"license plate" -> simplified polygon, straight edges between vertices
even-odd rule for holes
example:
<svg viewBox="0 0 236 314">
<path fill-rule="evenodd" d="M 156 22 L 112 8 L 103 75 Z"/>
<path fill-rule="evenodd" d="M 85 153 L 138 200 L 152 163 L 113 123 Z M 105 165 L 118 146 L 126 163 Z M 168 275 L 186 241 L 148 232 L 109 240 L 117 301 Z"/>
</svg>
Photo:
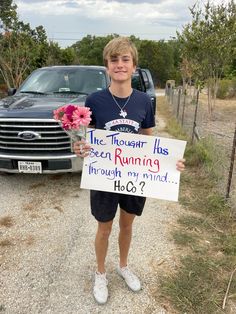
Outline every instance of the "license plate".
<svg viewBox="0 0 236 314">
<path fill-rule="evenodd" d="M 22 161 L 18 161 L 18 169 L 20 173 L 42 173 L 42 166 L 41 162 Z"/>
</svg>

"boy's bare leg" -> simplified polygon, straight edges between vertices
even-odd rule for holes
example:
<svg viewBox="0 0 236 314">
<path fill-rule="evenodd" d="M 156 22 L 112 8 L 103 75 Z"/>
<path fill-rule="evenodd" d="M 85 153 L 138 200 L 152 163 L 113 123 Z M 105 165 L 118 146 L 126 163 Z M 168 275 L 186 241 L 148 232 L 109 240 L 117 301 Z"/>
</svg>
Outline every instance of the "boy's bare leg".
<svg viewBox="0 0 236 314">
<path fill-rule="evenodd" d="M 111 232 L 113 220 L 108 222 L 102 223 L 103 222 L 98 222 L 98 226 L 95 241 L 95 249 L 97 264 L 97 271 L 101 273 L 105 273 L 105 260 L 107 253 L 108 246 L 108 242 L 109 236 Z"/>
<path fill-rule="evenodd" d="M 120 218 L 119 223 L 120 227 L 119 240 L 120 260 L 120 267 L 124 267 L 127 266 L 127 262 L 130 245 L 132 236 L 132 224 L 136 215 L 127 213 L 122 208 L 120 211 Z"/>
</svg>

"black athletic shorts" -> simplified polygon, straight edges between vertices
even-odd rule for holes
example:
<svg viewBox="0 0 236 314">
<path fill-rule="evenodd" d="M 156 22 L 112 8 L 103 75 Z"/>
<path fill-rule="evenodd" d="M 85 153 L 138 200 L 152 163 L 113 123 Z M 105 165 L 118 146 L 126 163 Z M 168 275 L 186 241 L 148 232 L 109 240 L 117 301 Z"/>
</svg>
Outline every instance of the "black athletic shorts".
<svg viewBox="0 0 236 314">
<path fill-rule="evenodd" d="M 136 216 L 141 216 L 145 203 L 146 199 L 145 197 L 108 192 L 90 190 L 91 211 L 93 216 L 100 222 L 107 222 L 113 220 L 116 214 L 117 209 L 118 205 L 124 210 L 128 213 L 138 215 Z"/>
</svg>

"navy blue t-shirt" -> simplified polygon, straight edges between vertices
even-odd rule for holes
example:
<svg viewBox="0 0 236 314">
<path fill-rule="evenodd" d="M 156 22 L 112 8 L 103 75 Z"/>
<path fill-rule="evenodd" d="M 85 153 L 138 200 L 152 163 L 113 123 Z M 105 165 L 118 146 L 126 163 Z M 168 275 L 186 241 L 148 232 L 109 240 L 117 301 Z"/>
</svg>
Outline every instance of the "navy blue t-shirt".
<svg viewBox="0 0 236 314">
<path fill-rule="evenodd" d="M 93 93 L 86 98 L 85 106 L 90 108 L 92 112 L 92 120 L 90 124 L 95 126 L 95 128 L 100 129 L 104 129 L 114 131 L 132 133 L 139 133 L 139 128 L 150 128 L 155 126 L 155 120 L 152 107 L 151 100 L 149 96 L 143 92 L 134 89 L 126 106 L 123 108 L 124 105 L 129 98 L 119 98 L 114 96 L 120 107 L 120 109 L 114 100 L 108 88 L 107 89 Z M 125 112 L 125 117 L 120 115 L 121 109 L 122 107 Z"/>
</svg>

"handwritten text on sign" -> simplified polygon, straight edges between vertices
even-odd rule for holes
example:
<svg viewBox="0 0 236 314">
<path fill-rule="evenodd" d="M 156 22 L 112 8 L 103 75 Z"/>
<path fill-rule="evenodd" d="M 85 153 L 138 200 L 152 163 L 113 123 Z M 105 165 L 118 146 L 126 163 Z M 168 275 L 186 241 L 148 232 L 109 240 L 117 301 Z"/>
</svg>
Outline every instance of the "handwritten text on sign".
<svg viewBox="0 0 236 314">
<path fill-rule="evenodd" d="M 176 170 L 176 162 L 183 157 L 186 141 L 144 135 L 140 135 L 127 133 L 94 129 L 87 129 L 87 140 L 92 147 L 90 155 L 84 159 L 83 169 L 81 183 L 81 188 L 105 191 L 143 196 L 176 201 L 178 201 L 180 172 Z"/>
</svg>

